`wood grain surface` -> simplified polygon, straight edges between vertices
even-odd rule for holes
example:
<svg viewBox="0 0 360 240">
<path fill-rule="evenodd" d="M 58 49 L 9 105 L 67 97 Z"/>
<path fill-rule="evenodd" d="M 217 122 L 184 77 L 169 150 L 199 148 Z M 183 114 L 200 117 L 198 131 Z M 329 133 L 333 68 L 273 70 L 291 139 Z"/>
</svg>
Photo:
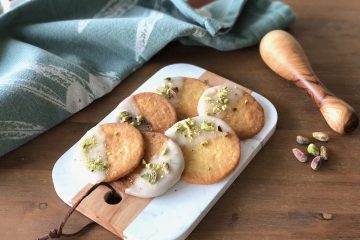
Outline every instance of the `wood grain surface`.
<svg viewBox="0 0 360 240">
<path fill-rule="evenodd" d="M 231 52 L 221 52 L 208 48 L 183 46 L 178 43 L 172 43 L 155 56 L 140 69 L 130 76 L 112 92 L 58 126 L 27 144 L 0 159 L 0 239 L 34 239 L 46 233 L 59 224 L 68 208 L 57 196 L 52 186 L 51 171 L 55 161 L 89 129 L 115 108 L 115 106 L 155 72 L 168 64 L 182 62 L 195 64 L 241 84 L 267 97 L 277 108 L 279 115 L 278 127 L 274 135 L 188 238 L 193 239 L 360 239 L 360 129 L 349 135 L 341 136 L 332 132 L 316 107 L 304 93 L 289 82 L 283 81 L 262 62 L 258 52 L 258 46 Z M 360 112 L 360 27 L 360 4 L 358 0 L 339 1 L 335 0 L 300 1 L 286 0 L 297 12 L 298 20 L 289 30 L 302 45 L 317 75 L 332 92 L 352 105 L 356 111 Z M 302 164 L 292 157 L 291 149 L 296 146 L 295 139 L 296 135 L 310 136 L 312 131 L 327 131 L 332 138 L 326 145 L 330 150 L 330 160 L 317 172 L 312 171 L 308 164 Z M 72 239 L 117 239 L 116 236 L 98 225 L 85 234 Z M 75 212 L 64 231 L 76 231 L 90 220 Z M 321 220 L 320 214 L 325 212 L 333 215 L 333 220 Z"/>
</svg>

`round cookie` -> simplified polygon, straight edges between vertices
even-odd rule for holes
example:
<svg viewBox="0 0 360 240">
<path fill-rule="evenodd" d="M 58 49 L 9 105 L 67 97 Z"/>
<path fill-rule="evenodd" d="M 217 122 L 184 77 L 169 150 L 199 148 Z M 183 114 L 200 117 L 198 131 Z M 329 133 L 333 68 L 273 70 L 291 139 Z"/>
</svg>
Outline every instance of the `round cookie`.
<svg viewBox="0 0 360 240">
<path fill-rule="evenodd" d="M 132 172 L 139 164 L 144 154 L 144 141 L 142 136 L 138 129 L 127 123 L 109 123 L 111 124 L 98 125 L 89 130 L 75 145 L 73 173 L 89 183 L 108 182 L 114 181 Z"/>
<path fill-rule="evenodd" d="M 257 134 L 262 128 L 264 124 L 264 111 L 260 104 L 249 94 L 236 86 L 226 85 L 220 85 L 207 89 L 202 95 L 198 103 L 198 112 L 199 116 L 211 115 L 222 119 L 231 126 L 231 127 L 236 133 L 240 139 L 250 138 Z"/>
<path fill-rule="evenodd" d="M 177 120 L 176 112 L 172 105 L 163 97 L 157 94 L 150 92 L 145 92 L 134 95 L 132 95 L 125 99 L 116 109 L 117 114 L 117 118 L 112 121 L 121 122 L 128 122 L 142 131 L 150 131 L 163 132 L 175 123 Z"/>
<path fill-rule="evenodd" d="M 201 95 L 210 86 L 205 83 L 197 79 L 181 77 L 173 77 L 171 78 L 165 78 L 163 81 L 161 86 L 157 88 L 156 92 L 161 95 L 168 99 L 175 108 L 179 120 L 190 117 L 194 117 L 198 115 L 197 110 L 197 104 Z"/>
<path fill-rule="evenodd" d="M 183 153 L 185 163 L 185 167 L 182 178 L 185 181 L 189 183 L 200 184 L 211 184 L 220 181 L 231 173 L 239 163 L 240 159 L 240 143 L 238 138 L 234 131 L 222 120 L 211 116 L 199 116 L 192 118 L 183 120 L 177 123 L 165 132 L 165 134 L 178 143 Z"/>
<path fill-rule="evenodd" d="M 145 143 L 145 153 L 143 163 L 129 176 L 124 180 L 128 183 L 125 189 L 125 193 L 138 197 L 147 198 L 157 197 L 165 193 L 170 188 L 178 182 L 184 169 L 184 159 L 181 150 L 178 145 L 171 140 L 171 139 L 160 133 L 152 132 L 144 132 L 143 135 Z"/>
</svg>

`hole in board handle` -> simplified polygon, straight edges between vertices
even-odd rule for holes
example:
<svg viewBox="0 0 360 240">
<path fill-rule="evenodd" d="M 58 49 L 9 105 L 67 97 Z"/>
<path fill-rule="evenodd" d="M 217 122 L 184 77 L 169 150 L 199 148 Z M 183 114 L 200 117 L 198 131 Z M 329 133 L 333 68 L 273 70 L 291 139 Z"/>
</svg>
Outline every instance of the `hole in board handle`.
<svg viewBox="0 0 360 240">
<path fill-rule="evenodd" d="M 122 198 L 119 194 L 115 192 L 110 191 L 108 192 L 104 195 L 104 199 L 107 204 L 113 205 L 117 204 L 121 202 Z"/>
</svg>

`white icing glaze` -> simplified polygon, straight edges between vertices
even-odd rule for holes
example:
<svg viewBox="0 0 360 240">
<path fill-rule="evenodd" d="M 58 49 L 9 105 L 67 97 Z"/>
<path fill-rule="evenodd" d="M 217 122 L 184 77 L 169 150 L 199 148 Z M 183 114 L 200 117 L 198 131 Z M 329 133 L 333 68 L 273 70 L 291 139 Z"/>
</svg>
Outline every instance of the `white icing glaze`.
<svg viewBox="0 0 360 240">
<path fill-rule="evenodd" d="M 74 153 L 74 159 L 72 169 L 73 173 L 81 182 L 85 182 L 95 184 L 104 181 L 106 177 L 105 171 L 95 171 L 91 172 L 86 166 L 87 159 L 93 159 L 99 157 L 106 163 L 107 159 L 106 155 L 105 140 L 105 135 L 100 126 L 97 125 L 91 129 L 76 143 Z M 83 141 L 95 135 L 96 141 L 96 145 L 93 147 L 85 154 L 82 145 Z"/>
<path fill-rule="evenodd" d="M 144 174 L 150 170 L 145 168 L 141 172 L 139 176 L 134 181 L 132 185 L 126 189 L 125 188 L 125 193 L 135 196 L 145 198 L 150 198 L 159 196 L 166 192 L 170 188 L 178 182 L 184 169 L 184 161 L 183 157 L 182 152 L 178 145 L 169 139 L 166 143 L 166 152 L 163 156 L 159 153 L 152 158 L 149 162 L 152 163 L 157 164 L 169 161 L 169 173 L 164 175 L 164 177 L 159 179 L 155 184 L 151 184 L 140 176 Z"/>
<path fill-rule="evenodd" d="M 186 119 L 178 122 L 175 124 L 165 132 L 165 135 L 169 137 L 181 146 L 188 145 L 194 145 L 202 143 L 204 141 L 219 137 L 221 136 L 222 137 L 224 133 L 234 133 L 234 132 L 230 126 L 222 120 L 218 118 L 210 116 L 198 116 L 193 118 L 192 119 L 200 126 L 201 121 L 212 122 L 215 124 L 215 129 L 218 129 L 219 125 L 222 131 L 216 131 L 212 132 L 200 131 L 200 133 L 192 138 L 192 139 L 187 138 L 184 136 L 176 133 L 176 126 L 178 123 L 183 124 L 186 120 Z"/>
<path fill-rule="evenodd" d="M 116 118 L 117 116 L 116 122 L 118 122 L 120 121 L 120 117 L 119 116 L 121 112 L 126 111 L 130 113 L 130 115 L 134 117 L 141 114 L 139 108 L 138 108 L 134 98 L 133 95 L 131 95 L 125 99 L 118 105 L 116 109 L 117 114 Z"/>
<path fill-rule="evenodd" d="M 227 87 L 231 90 L 230 91 L 228 95 L 229 101 L 229 106 L 227 110 L 225 111 L 228 111 L 232 109 L 242 97 L 244 95 L 244 91 L 241 89 L 231 84 L 222 84 L 224 85 L 220 85 L 209 88 L 206 90 L 204 92 L 201 96 L 198 103 L 198 107 L 197 109 L 199 116 L 213 115 L 214 116 L 221 118 L 224 112 L 220 112 L 215 114 L 211 112 L 213 108 L 212 104 L 207 101 L 206 98 L 209 97 L 213 99 L 217 99 L 218 92 L 219 90 L 225 88 L 223 87 Z"/>
<path fill-rule="evenodd" d="M 171 77 L 170 83 L 172 84 L 172 88 L 176 88 L 178 89 L 178 93 L 181 91 L 184 83 L 184 77 Z M 179 94 L 176 94 L 176 95 L 169 99 L 167 100 L 174 106 L 176 106 L 179 100 L 178 95 Z M 162 80 L 160 85 L 156 87 L 156 92 L 159 90 L 163 89 L 166 83 L 170 81 L 163 79 L 165 80 Z"/>
</svg>

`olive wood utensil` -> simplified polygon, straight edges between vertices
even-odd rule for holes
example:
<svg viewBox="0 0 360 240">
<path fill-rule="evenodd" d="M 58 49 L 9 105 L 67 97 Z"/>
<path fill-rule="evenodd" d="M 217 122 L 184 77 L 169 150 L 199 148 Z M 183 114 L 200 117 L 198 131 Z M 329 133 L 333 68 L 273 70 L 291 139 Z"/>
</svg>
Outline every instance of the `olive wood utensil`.
<svg viewBox="0 0 360 240">
<path fill-rule="evenodd" d="M 280 30 L 275 30 L 266 34 L 262 39 L 260 43 L 260 54 L 265 63 L 275 72 L 282 77 L 289 81 L 291 81 L 297 86 L 305 90 L 311 97 L 314 102 L 319 108 L 328 125 L 336 132 L 342 134 L 351 132 L 357 128 L 359 121 L 358 117 L 352 107 L 344 101 L 338 98 L 327 89 L 320 81 L 312 69 L 306 55 L 297 40 L 287 32 Z"/>
</svg>

